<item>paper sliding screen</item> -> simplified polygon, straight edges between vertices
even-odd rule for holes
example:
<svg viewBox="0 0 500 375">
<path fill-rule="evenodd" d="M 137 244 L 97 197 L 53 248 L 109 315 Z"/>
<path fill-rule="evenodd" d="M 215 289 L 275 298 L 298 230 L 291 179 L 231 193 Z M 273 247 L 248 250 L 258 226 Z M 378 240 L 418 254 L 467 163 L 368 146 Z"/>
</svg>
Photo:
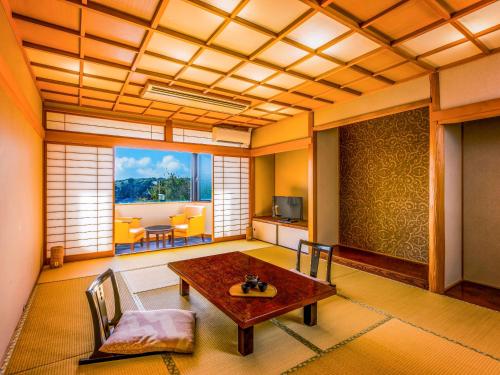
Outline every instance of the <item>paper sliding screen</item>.
<svg viewBox="0 0 500 375">
<path fill-rule="evenodd" d="M 249 224 L 249 159 L 245 158 L 218 156 L 214 156 L 213 167 L 213 198 L 214 220 L 214 239 L 242 235 L 246 234 L 246 228 Z"/>
<path fill-rule="evenodd" d="M 164 126 L 130 122 L 90 117 L 86 116 L 68 114 L 52 112 L 46 112 L 46 126 L 48 130 L 62 131 L 83 133 L 114 136 L 163 141 L 165 136 L 165 130 Z"/>
<path fill-rule="evenodd" d="M 65 255 L 73 255 L 113 250 L 113 148 L 74 146 L 59 144 L 46 144 L 46 213 L 46 243 L 49 257 L 51 247 L 59 245 L 65 246 Z"/>
</svg>

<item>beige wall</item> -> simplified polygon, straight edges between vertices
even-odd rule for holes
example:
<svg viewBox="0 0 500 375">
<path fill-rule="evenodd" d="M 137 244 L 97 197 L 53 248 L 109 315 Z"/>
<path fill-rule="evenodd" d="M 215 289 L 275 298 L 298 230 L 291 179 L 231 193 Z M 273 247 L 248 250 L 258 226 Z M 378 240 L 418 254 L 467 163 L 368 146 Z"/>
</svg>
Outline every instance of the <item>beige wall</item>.
<svg viewBox="0 0 500 375">
<path fill-rule="evenodd" d="M 445 192 L 445 289 L 458 282 L 462 279 L 462 143 L 462 131 L 460 125 L 449 125 L 445 127 L 444 147 L 445 155 L 445 180 L 444 184 Z"/>
<path fill-rule="evenodd" d="M 115 217 L 140 217 L 142 218 L 141 222 L 142 226 L 158 225 L 163 224 L 169 224 L 169 217 L 183 212 L 183 207 L 187 205 L 202 205 L 206 207 L 205 233 L 208 234 L 212 233 L 212 223 L 213 219 L 212 214 L 212 202 L 167 202 L 169 203 L 124 204 L 115 204 Z"/>
<path fill-rule="evenodd" d="M 336 103 L 314 111 L 314 126 L 322 125 L 327 123 L 352 117 L 380 110 L 429 98 L 430 96 L 430 85 L 428 76 L 424 76 L 419 78 L 399 84 L 394 85 L 382 90 L 360 96 L 346 102 Z"/>
<path fill-rule="evenodd" d="M 318 132 L 317 137 L 317 236 L 318 242 L 328 244 L 337 244 L 339 241 L 339 142 L 338 129 L 333 129 L 325 131 Z"/>
<path fill-rule="evenodd" d="M 0 253 L 0 299 L 1 303 L 0 322 L 0 359 L 4 354 L 40 271 L 42 254 L 43 235 L 42 214 L 42 188 L 43 184 L 42 173 L 42 140 L 25 114 L 18 106 L 19 102 L 12 99 L 13 84 L 20 95 L 24 95 L 23 100 L 31 114 L 41 125 L 41 103 L 30 75 L 7 19 L 5 11 L 0 4 L 0 182 L 0 206 L 1 210 L 0 223 L 0 236 L 2 249 Z M 16 77 L 10 82 L 7 77 Z"/>
<path fill-rule="evenodd" d="M 295 116 L 254 130 L 252 134 L 252 138 L 251 147 L 254 148 L 300 139 L 308 137 L 308 119 L 309 113 L 302 113 Z"/>
<path fill-rule="evenodd" d="M 500 288 L 500 274 L 499 270 L 500 260 L 500 170 L 499 166 L 500 154 L 500 117 L 486 120 L 476 121 L 464 124 L 463 143 L 464 205 L 463 209 L 464 243 L 464 279 L 482 284 Z"/>
<path fill-rule="evenodd" d="M 307 219 L 308 207 L 308 153 L 307 149 L 302 149 L 300 150 L 279 153 L 275 155 L 275 195 L 290 196 L 302 196 L 304 202 L 303 213 L 304 219 Z"/>
<path fill-rule="evenodd" d="M 275 154 L 271 155 L 268 155 L 255 158 L 255 187 L 254 191 L 255 197 L 255 215 L 258 216 L 272 215 L 272 196 L 274 195 L 275 183 Z"/>
<path fill-rule="evenodd" d="M 496 54 L 445 70 L 440 72 L 440 102 L 442 109 L 450 108 L 497 98 L 500 98 L 500 75 L 499 71 L 500 61 L 500 54 Z"/>
</svg>

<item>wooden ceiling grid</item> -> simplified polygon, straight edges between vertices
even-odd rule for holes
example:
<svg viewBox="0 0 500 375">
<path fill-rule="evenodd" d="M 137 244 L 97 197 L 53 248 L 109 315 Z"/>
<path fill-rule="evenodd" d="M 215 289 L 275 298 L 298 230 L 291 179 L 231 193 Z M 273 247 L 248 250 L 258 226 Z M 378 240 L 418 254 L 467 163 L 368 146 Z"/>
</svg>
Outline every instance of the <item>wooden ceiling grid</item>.
<svg viewBox="0 0 500 375">
<path fill-rule="evenodd" d="M 197 0 L 153 0 L 137 2 L 110 0 L 10 0 L 13 16 L 44 101 L 182 120 L 206 125 L 222 123 L 253 127 L 266 125 L 294 115 L 345 100 L 435 71 L 500 51 L 500 2 L 493 0 L 464 1 L 446 0 L 381 0 L 368 3 L 363 0 L 253 0 L 227 1 Z M 250 109 L 239 115 L 223 114 L 142 99 L 139 94 L 147 80 L 155 80 L 177 88 L 187 87 L 204 93 L 250 101 Z"/>
</svg>

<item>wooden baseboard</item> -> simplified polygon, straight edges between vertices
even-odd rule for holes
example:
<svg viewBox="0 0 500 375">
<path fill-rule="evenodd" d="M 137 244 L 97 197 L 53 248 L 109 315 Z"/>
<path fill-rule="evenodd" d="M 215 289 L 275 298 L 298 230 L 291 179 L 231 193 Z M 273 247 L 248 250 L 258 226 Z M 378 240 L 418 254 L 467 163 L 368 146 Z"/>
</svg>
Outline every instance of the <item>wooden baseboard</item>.
<svg viewBox="0 0 500 375">
<path fill-rule="evenodd" d="M 245 239 L 246 237 L 246 235 L 235 235 L 237 236 L 232 236 L 220 238 L 217 238 L 213 239 L 213 243 L 221 242 L 225 242 L 229 241 Z"/>
<path fill-rule="evenodd" d="M 101 258 L 108 257 L 112 257 L 116 254 L 114 254 L 114 250 L 110 250 L 108 251 L 104 251 L 87 253 L 81 254 L 69 255 L 65 255 L 64 258 L 64 262 L 70 262 L 86 260 Z M 50 258 L 46 258 L 44 262 L 45 266 L 50 264 Z"/>
</svg>

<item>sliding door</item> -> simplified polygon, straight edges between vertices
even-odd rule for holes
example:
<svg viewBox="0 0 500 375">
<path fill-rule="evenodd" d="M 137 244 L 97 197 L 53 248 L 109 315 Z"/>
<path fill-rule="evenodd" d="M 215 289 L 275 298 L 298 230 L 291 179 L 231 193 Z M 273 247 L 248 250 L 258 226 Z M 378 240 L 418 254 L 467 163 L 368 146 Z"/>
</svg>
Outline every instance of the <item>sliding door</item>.
<svg viewBox="0 0 500 375">
<path fill-rule="evenodd" d="M 244 235 L 249 224 L 249 158 L 244 158 L 220 156 L 214 156 L 213 163 L 213 200 L 214 222 L 214 239 Z"/>
<path fill-rule="evenodd" d="M 60 144 L 46 144 L 46 241 L 47 255 L 50 256 L 50 248 L 54 246 L 64 246 L 66 256 L 70 256 L 109 251 L 113 251 L 113 149 L 105 147 L 76 146 Z"/>
</svg>

